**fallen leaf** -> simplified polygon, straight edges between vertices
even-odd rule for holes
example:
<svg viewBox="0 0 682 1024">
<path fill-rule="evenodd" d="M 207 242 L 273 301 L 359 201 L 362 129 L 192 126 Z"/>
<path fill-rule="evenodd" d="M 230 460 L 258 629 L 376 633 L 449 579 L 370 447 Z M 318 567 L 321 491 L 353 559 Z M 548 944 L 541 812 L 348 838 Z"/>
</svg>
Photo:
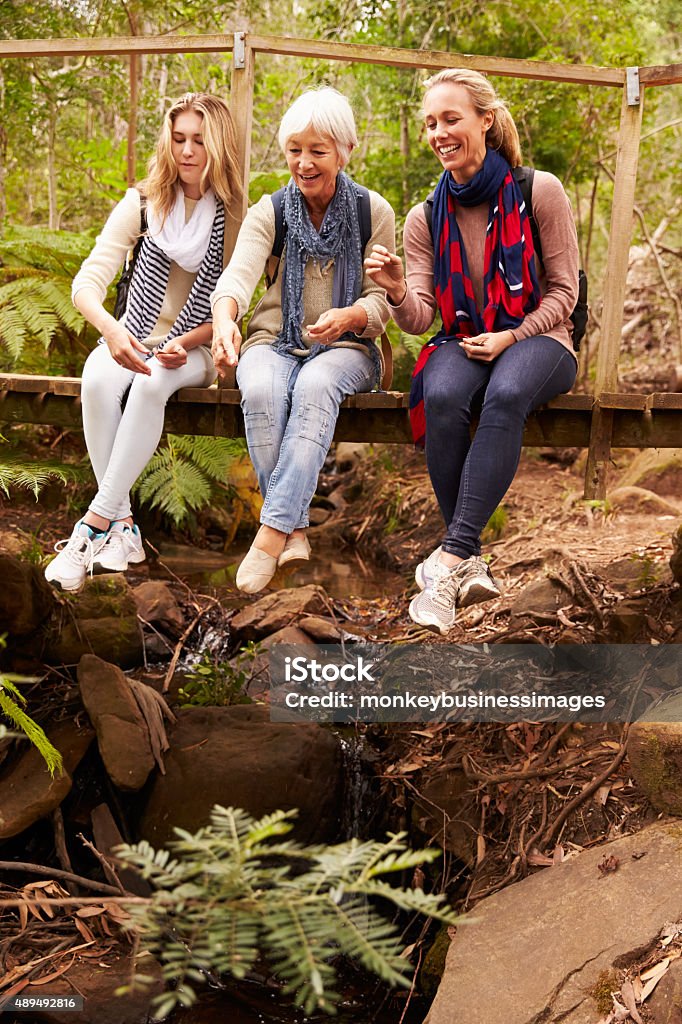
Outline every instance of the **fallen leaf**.
<svg viewBox="0 0 682 1024">
<path fill-rule="evenodd" d="M 85 906 L 76 911 L 76 915 L 80 918 L 85 918 L 94 916 L 98 916 L 104 913 L 105 911 L 104 907 L 98 906 Z"/>
<path fill-rule="evenodd" d="M 552 862 L 553 865 L 557 865 L 563 862 L 565 858 L 565 852 L 562 846 L 558 844 L 553 851 Z"/>
<path fill-rule="evenodd" d="M 641 1002 L 643 1003 L 654 990 L 656 986 L 667 970 L 671 961 L 670 958 L 666 958 L 657 965 L 646 972 L 641 976 L 642 980 L 646 982 L 642 991 Z"/>
<path fill-rule="evenodd" d="M 486 853 L 486 845 L 485 840 L 483 836 L 479 834 L 477 837 L 477 849 L 476 866 L 479 866 L 483 861 L 485 857 Z"/>
<path fill-rule="evenodd" d="M 631 856 L 633 860 L 639 860 L 646 856 L 647 851 L 642 851 L 640 852 L 633 852 Z"/>
<path fill-rule="evenodd" d="M 599 862 L 597 866 L 602 875 L 605 876 L 610 873 L 617 871 L 621 861 L 613 855 L 607 856 L 605 855 L 601 862 Z"/>
<path fill-rule="evenodd" d="M 608 799 L 611 789 L 611 785 L 605 785 L 598 788 L 595 799 L 600 806 L 604 806 Z"/>
<path fill-rule="evenodd" d="M 621 986 L 621 996 L 626 1007 L 635 1024 L 643 1024 L 642 1019 L 637 1010 L 635 994 L 631 981 L 626 978 Z"/>
</svg>

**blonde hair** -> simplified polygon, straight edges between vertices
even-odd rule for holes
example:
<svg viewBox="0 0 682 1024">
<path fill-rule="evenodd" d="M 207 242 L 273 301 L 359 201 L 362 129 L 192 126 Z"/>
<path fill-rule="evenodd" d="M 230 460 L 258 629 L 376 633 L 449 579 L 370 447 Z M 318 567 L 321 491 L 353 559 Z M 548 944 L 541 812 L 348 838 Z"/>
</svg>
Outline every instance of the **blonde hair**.
<svg viewBox="0 0 682 1024">
<path fill-rule="evenodd" d="M 331 138 L 337 150 L 342 169 L 347 165 L 352 149 L 358 145 L 358 140 L 353 112 L 348 99 L 342 94 L 332 87 L 323 87 L 316 90 L 311 90 L 301 94 L 285 113 L 280 124 L 278 138 L 281 149 L 285 151 L 287 142 L 291 137 L 312 127 L 317 133 Z"/>
<path fill-rule="evenodd" d="M 475 110 L 480 117 L 492 111 L 494 121 L 486 134 L 486 146 L 499 151 L 512 168 L 522 164 L 519 136 L 514 120 L 506 105 L 498 96 L 486 76 L 474 70 L 464 69 L 444 69 L 431 77 L 423 84 L 426 92 L 443 83 L 450 83 L 464 87 L 468 92 Z"/>
<path fill-rule="evenodd" d="M 187 93 L 171 105 L 164 118 L 155 153 L 149 161 L 147 178 L 137 186 L 164 219 L 173 208 L 179 176 L 177 165 L 172 155 L 171 143 L 174 124 L 180 114 L 191 110 L 202 117 L 202 137 L 207 157 L 207 162 L 200 181 L 201 196 L 205 194 L 210 187 L 223 202 L 227 214 L 235 199 L 242 195 L 237 157 L 236 133 L 231 113 L 226 103 L 220 98 L 203 93 Z"/>
</svg>

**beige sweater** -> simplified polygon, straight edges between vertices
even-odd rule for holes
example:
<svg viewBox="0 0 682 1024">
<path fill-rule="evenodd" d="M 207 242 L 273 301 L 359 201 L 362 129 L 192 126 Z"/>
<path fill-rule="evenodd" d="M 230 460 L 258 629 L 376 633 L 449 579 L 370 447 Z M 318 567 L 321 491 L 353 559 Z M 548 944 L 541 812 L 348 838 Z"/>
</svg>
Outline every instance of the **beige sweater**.
<svg viewBox="0 0 682 1024">
<path fill-rule="evenodd" d="M 127 253 L 133 248 L 140 234 L 140 194 L 136 188 L 130 188 L 111 213 L 95 243 L 93 250 L 84 261 L 72 283 L 72 300 L 82 288 L 93 288 L 103 303 L 109 286 L 121 269 Z M 150 350 L 165 340 L 187 299 L 196 275 L 171 262 L 169 277 L 162 307 L 158 319 L 149 336 L 139 340 Z M 208 386 L 215 378 L 215 370 L 210 353 L 210 348 L 201 346 L 201 351 L 206 363 Z M 185 197 L 185 223 L 189 220 L 196 206 L 197 201 Z"/>
<path fill-rule="evenodd" d="M 275 216 L 271 197 L 265 194 L 248 212 L 240 231 L 234 252 L 229 264 L 219 279 L 211 300 L 213 305 L 220 298 L 228 297 L 234 300 L 238 308 L 237 319 L 243 317 L 248 310 L 255 289 L 265 270 L 275 239 Z M 281 287 L 286 252 L 285 248 L 276 279 L 256 306 L 248 325 L 246 339 L 240 351 L 257 344 L 272 344 L 279 334 L 282 326 Z M 315 323 L 321 315 L 332 307 L 333 261 L 323 267 L 309 259 L 304 271 L 303 305 L 303 326 Z M 364 274 L 361 295 L 357 302 L 367 312 L 367 325 L 360 337 L 371 339 L 379 337 L 391 316 L 384 291 Z M 393 210 L 386 200 L 376 192 L 370 191 L 372 233 L 366 249 L 368 253 L 376 242 L 392 250 L 395 245 L 395 222 Z M 340 346 L 366 349 L 366 345 L 352 342 L 340 342 Z M 302 334 L 304 345 L 308 348 L 312 343 L 304 328 Z"/>
<path fill-rule="evenodd" d="M 543 259 L 542 269 L 536 264 L 542 298 L 538 307 L 512 332 L 517 341 L 536 335 L 544 335 L 559 341 L 573 354 L 571 314 L 577 299 L 579 257 L 576 230 L 569 201 L 561 183 L 552 173 L 535 170 L 532 198 L 533 211 L 542 243 Z M 407 269 L 407 293 L 401 305 L 391 307 L 393 317 L 400 328 L 408 333 L 417 335 L 425 333 L 434 321 L 437 311 L 433 277 L 434 249 L 422 202 L 411 209 L 405 222 L 404 241 Z M 483 304 L 484 250 L 488 211 L 488 203 L 474 207 L 458 207 L 457 220 L 466 253 L 477 303 L 480 310 Z"/>
</svg>

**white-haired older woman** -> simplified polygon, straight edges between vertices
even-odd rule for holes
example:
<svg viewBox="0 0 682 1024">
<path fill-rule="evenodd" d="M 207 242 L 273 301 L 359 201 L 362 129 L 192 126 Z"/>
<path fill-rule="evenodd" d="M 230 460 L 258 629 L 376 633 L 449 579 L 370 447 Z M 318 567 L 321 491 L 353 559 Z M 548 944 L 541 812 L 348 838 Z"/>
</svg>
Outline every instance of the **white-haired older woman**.
<svg viewBox="0 0 682 1024">
<path fill-rule="evenodd" d="M 260 529 L 237 574 L 237 587 L 253 594 L 267 585 L 281 565 L 309 558 L 310 548 L 305 533 L 309 507 L 332 438 L 341 402 L 350 395 L 371 390 L 380 377 L 380 355 L 375 342 L 390 317 L 384 289 L 363 272 L 363 258 L 376 245 L 394 249 L 394 210 L 378 193 L 359 188 L 343 170 L 358 139 L 352 110 L 346 98 L 330 87 L 303 93 L 284 115 L 278 137 L 292 177 L 280 196 L 265 196 L 249 210 L 241 229 L 232 259 L 219 280 L 212 297 L 214 336 L 212 352 L 219 373 L 238 363 L 236 380 L 241 391 L 247 442 L 264 500 Z M 247 311 L 255 289 L 271 257 L 276 235 L 276 206 L 280 202 L 286 239 L 278 271 L 251 316 L 244 344 L 237 322 Z M 361 227 L 363 201 L 369 203 L 372 230 L 364 246 Z"/>
</svg>

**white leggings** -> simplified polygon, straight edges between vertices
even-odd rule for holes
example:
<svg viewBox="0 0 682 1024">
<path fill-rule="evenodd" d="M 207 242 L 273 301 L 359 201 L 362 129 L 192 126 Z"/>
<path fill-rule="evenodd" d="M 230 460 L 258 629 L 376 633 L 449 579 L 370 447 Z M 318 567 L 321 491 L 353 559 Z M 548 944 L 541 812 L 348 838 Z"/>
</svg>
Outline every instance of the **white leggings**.
<svg viewBox="0 0 682 1024">
<path fill-rule="evenodd" d="M 163 430 L 165 406 L 169 397 L 181 388 L 209 386 L 216 376 L 208 350 L 197 348 L 190 350 L 185 366 L 173 369 L 163 368 L 153 356 L 147 363 L 152 376 L 135 373 L 115 363 L 106 345 L 98 345 L 85 362 L 82 377 L 82 415 L 86 444 L 98 485 L 98 492 L 89 507 L 91 511 L 111 521 L 123 519 L 131 515 L 130 489 L 157 449 Z M 121 411 L 121 398 L 130 385 L 125 410 Z"/>
</svg>

